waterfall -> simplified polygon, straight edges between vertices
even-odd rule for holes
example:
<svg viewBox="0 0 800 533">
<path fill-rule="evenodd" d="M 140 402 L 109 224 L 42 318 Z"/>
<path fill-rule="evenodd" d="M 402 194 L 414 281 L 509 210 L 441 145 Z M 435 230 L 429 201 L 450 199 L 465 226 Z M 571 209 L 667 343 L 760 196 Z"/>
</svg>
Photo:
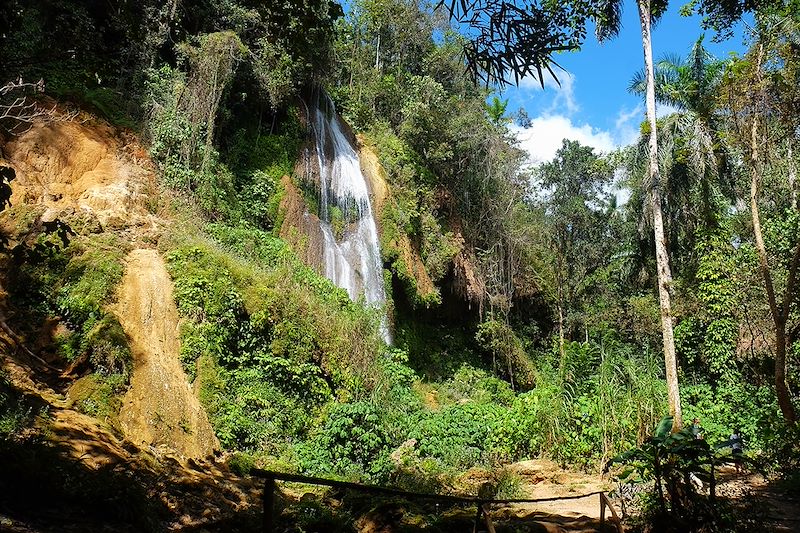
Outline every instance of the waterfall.
<svg viewBox="0 0 800 533">
<path fill-rule="evenodd" d="M 327 95 L 321 93 L 310 118 L 314 134 L 319 176 L 319 217 L 323 240 L 322 258 L 325 276 L 338 286 L 346 289 L 351 299 L 356 300 L 363 295 L 366 304 L 378 307 L 384 305 L 386 300 L 377 228 L 373 214 L 366 181 L 361 169 L 358 155 L 343 129 L 333 103 Z M 392 342 L 385 315 L 381 325 L 381 333 L 387 344 Z"/>
</svg>

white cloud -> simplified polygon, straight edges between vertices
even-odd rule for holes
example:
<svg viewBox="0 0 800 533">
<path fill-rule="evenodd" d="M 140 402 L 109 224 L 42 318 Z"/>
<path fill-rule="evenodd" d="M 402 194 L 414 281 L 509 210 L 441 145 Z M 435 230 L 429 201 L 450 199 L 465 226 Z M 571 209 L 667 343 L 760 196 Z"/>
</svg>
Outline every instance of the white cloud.
<svg viewBox="0 0 800 533">
<path fill-rule="evenodd" d="M 642 104 L 638 104 L 633 108 L 627 111 L 624 107 L 619 110 L 615 123 L 615 138 L 619 146 L 626 146 L 635 142 L 639 135 L 640 130 L 639 126 L 644 117 L 643 112 L 644 109 Z"/>
<path fill-rule="evenodd" d="M 594 148 L 598 153 L 607 153 L 618 147 L 628 145 L 637 139 L 639 132 L 639 123 L 642 119 L 643 105 L 638 105 L 632 109 L 620 109 L 615 122 L 614 132 L 595 128 L 586 123 L 582 124 L 576 123 L 569 117 L 561 115 L 540 116 L 532 120 L 530 127 L 524 128 L 514 125 L 509 126 L 519 142 L 519 147 L 529 154 L 529 164 L 533 166 L 552 160 L 565 139 L 574 140 Z M 619 184 L 619 174 L 608 192 L 616 196 L 618 206 L 624 205 L 630 198 L 630 190 Z M 546 194 L 543 190 L 538 194 Z"/>
<path fill-rule="evenodd" d="M 575 76 L 568 72 L 557 72 L 560 85 L 548 74 L 544 74 L 544 91 L 539 80 L 531 76 L 526 76 L 520 80 L 520 88 L 531 91 L 538 91 L 545 94 L 552 95 L 552 99 L 549 106 L 542 112 L 546 115 L 556 114 L 556 112 L 565 113 L 570 116 L 579 111 L 580 107 L 575 98 L 574 92 Z"/>
<path fill-rule="evenodd" d="M 509 126 L 519 142 L 519 147 L 529 153 L 529 164 L 533 165 L 552 160 L 565 139 L 574 140 L 594 148 L 598 152 L 610 152 L 616 148 L 634 143 L 639 135 L 641 122 L 644 118 L 644 106 L 640 103 L 632 107 L 622 107 L 618 112 L 611 130 L 600 129 L 582 121 L 575 115 L 581 110 L 575 95 L 576 77 L 568 72 L 559 72 L 560 85 L 546 75 L 543 92 L 539 80 L 533 77 L 522 78 L 520 88 L 524 90 L 535 91 L 542 95 L 551 96 L 550 104 L 540 112 L 539 116 L 532 119 L 529 127 L 523 128 L 516 125 Z M 666 106 L 660 106 L 659 113 L 668 113 L 675 110 Z"/>
<path fill-rule="evenodd" d="M 565 138 L 578 141 L 582 144 L 590 146 L 601 152 L 607 152 L 612 150 L 617 146 L 611 134 L 607 131 L 595 129 L 588 124 L 576 124 L 568 117 L 561 115 L 551 115 L 534 118 L 529 128 L 524 128 L 514 125 L 509 127 L 518 139 L 520 148 L 528 152 L 530 164 L 537 164 L 552 160 Z"/>
</svg>

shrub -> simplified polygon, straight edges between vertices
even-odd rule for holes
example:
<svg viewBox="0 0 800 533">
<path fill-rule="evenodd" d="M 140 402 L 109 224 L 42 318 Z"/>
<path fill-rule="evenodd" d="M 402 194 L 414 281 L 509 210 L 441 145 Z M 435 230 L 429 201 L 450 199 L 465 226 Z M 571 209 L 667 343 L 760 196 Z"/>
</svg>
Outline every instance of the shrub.
<svg viewBox="0 0 800 533">
<path fill-rule="evenodd" d="M 364 401 L 341 404 L 332 404 L 321 426 L 308 443 L 300 448 L 301 465 L 304 470 L 314 473 L 332 473 L 346 477 L 360 477 L 363 472 L 371 478 L 377 480 L 385 479 L 391 469 L 388 455 L 393 443 L 389 439 L 375 405 Z"/>
<path fill-rule="evenodd" d="M 201 389 L 201 399 L 208 410 L 217 435 L 225 448 L 284 454 L 299 440 L 305 439 L 319 410 L 336 396 L 341 399 L 360 394 L 375 383 L 373 357 L 378 345 L 377 316 L 375 312 L 351 301 L 345 292 L 300 263 L 284 242 L 255 227 L 211 224 L 206 228 L 216 242 L 199 236 L 186 238 L 166 254 L 169 270 L 174 278 L 176 299 L 180 314 L 188 319 L 182 330 L 182 361 Z"/>
<path fill-rule="evenodd" d="M 705 433 L 705 439 L 713 445 L 727 441 L 733 429 L 740 428 L 745 436 L 748 447 L 752 449 L 760 449 L 769 446 L 773 436 L 771 430 L 782 425 L 780 413 L 775 398 L 774 388 L 770 385 L 760 385 L 737 380 L 722 379 L 713 384 L 697 381 L 695 383 L 685 380 L 681 387 L 681 395 L 684 405 L 684 420 L 691 420 L 696 417 L 700 419 Z"/>
<path fill-rule="evenodd" d="M 785 489 L 795 495 L 800 494 L 800 427 L 787 425 L 781 420 L 764 432 L 765 441 L 764 448 L 764 458 L 769 469 L 776 472 L 780 477 Z"/>
<path fill-rule="evenodd" d="M 305 436 L 313 420 L 314 406 L 312 402 L 304 402 L 283 390 L 282 383 L 274 384 L 267 375 L 254 368 L 229 371 L 222 371 L 221 375 L 224 382 L 224 389 L 217 389 L 219 408 L 210 412 L 214 426 L 222 444 L 227 448 L 254 451 L 263 450 L 278 454 L 282 448 Z"/>
<path fill-rule="evenodd" d="M 527 389 L 534 385 L 536 372 L 530 359 L 524 349 L 520 340 L 509 324 L 504 320 L 488 319 L 477 326 L 476 339 L 480 347 L 490 355 L 497 373 L 504 376 L 517 386 Z"/>
<path fill-rule="evenodd" d="M 97 372 L 109 376 L 116 374 L 127 378 L 132 370 L 133 362 L 126 335 L 115 315 L 105 314 L 98 320 L 89 320 L 84 327 L 85 334 L 82 339 L 81 350 L 89 353 L 89 359 L 92 366 Z M 90 323 L 92 327 L 87 327 Z"/>
<path fill-rule="evenodd" d="M 115 297 L 117 287 L 123 275 L 123 257 L 131 248 L 117 236 L 109 233 L 74 237 L 67 247 L 46 246 L 47 252 L 38 263 L 26 262 L 21 266 L 19 278 L 11 287 L 19 304 L 38 315 L 39 319 L 47 315 L 58 315 L 70 328 L 54 337 L 56 353 L 71 363 L 85 357 L 94 372 L 110 375 L 118 374 L 127 377 L 131 369 L 132 361 L 127 339 L 117 319 L 108 309 Z M 52 237 L 40 237 L 40 241 Z"/>
<path fill-rule="evenodd" d="M 467 402 L 444 407 L 439 412 L 420 413 L 420 418 L 410 432 L 410 436 L 418 441 L 421 458 L 429 457 L 434 458 L 447 467 L 464 470 L 478 463 L 486 463 L 491 447 L 492 437 L 502 416 L 502 408 L 493 404 L 480 404 L 473 402 Z"/>
<path fill-rule="evenodd" d="M 508 468 L 500 468 L 493 471 L 492 482 L 495 489 L 495 498 L 500 499 L 512 499 L 523 497 L 522 484 L 522 478 L 517 474 Z"/>
<path fill-rule="evenodd" d="M 160 168 L 160 177 L 167 187 L 193 195 L 199 206 L 208 217 L 223 218 L 237 215 L 237 208 L 233 174 L 219 160 L 219 153 L 206 139 L 207 129 L 213 129 L 215 117 L 197 116 L 198 110 L 193 115 L 187 108 L 198 104 L 189 92 L 204 92 L 205 88 L 200 80 L 187 79 L 181 71 L 165 66 L 158 70 L 151 69 L 147 71 L 146 100 L 151 103 L 147 122 L 151 156 Z M 224 89 L 224 83 L 214 85 L 214 90 Z M 202 41 L 212 43 L 214 38 Z M 204 93 L 203 98 L 210 97 Z"/>
<path fill-rule="evenodd" d="M 76 410 L 105 422 L 114 430 L 120 431 L 118 417 L 122 404 L 120 397 L 127 387 L 127 380 L 125 376 L 119 374 L 105 375 L 94 373 L 79 379 L 70 386 L 69 395 L 71 403 Z"/>
<path fill-rule="evenodd" d="M 13 388 L 4 372 L 0 369 L 0 441 L 12 439 L 20 433 L 22 429 L 30 425 L 34 415 L 33 408 L 25 402 L 23 396 Z"/>
<path fill-rule="evenodd" d="M 443 403 L 456 402 L 468 399 L 481 403 L 493 403 L 509 407 L 514 402 L 515 394 L 508 382 L 492 376 L 486 371 L 467 364 L 462 364 L 451 379 L 447 380 L 438 387 L 440 400 Z"/>
<path fill-rule="evenodd" d="M 264 134 L 258 130 L 253 131 L 239 130 L 232 137 L 225 155 L 225 162 L 234 174 L 237 193 L 243 219 L 262 229 L 279 229 L 281 224 L 279 218 L 279 205 L 284 192 L 281 182 L 282 177 L 292 175 L 304 136 L 304 131 L 300 124 L 298 111 L 293 108 L 288 110 L 286 117 L 280 124 L 280 133 Z"/>
<path fill-rule="evenodd" d="M 241 476 L 245 476 L 249 475 L 251 470 L 255 467 L 255 459 L 251 453 L 239 452 L 229 456 L 227 463 L 231 471 Z"/>
<path fill-rule="evenodd" d="M 64 252 L 68 259 L 58 291 L 56 304 L 62 316 L 73 324 L 81 324 L 93 317 L 99 320 L 105 313 L 103 306 L 111 302 L 114 296 L 114 292 L 123 275 L 122 259 L 131 248 L 114 234 L 100 234 L 74 240 Z"/>
</svg>

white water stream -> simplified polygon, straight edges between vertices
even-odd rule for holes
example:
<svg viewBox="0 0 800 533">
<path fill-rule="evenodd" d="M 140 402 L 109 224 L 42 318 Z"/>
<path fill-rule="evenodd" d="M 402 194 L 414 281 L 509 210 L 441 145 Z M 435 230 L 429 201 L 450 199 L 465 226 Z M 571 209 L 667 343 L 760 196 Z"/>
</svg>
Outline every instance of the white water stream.
<svg viewBox="0 0 800 533">
<path fill-rule="evenodd" d="M 333 102 L 323 93 L 313 111 L 313 124 L 319 168 L 320 201 L 319 210 L 320 225 L 324 240 L 323 261 L 326 276 L 338 286 L 346 289 L 351 299 L 356 300 L 363 295 L 365 302 L 376 307 L 384 306 L 386 300 L 377 229 L 368 192 L 366 180 L 361 171 L 358 155 L 342 128 Z M 381 333 L 387 344 L 392 342 L 385 315 L 381 325 Z"/>
</svg>

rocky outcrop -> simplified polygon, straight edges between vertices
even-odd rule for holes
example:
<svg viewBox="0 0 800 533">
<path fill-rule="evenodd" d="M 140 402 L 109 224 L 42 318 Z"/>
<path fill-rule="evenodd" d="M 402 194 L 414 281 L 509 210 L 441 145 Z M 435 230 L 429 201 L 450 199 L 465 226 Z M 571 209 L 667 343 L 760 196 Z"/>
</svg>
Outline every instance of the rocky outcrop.
<svg viewBox="0 0 800 533">
<path fill-rule="evenodd" d="M 436 294 L 438 290 L 427 271 L 418 251 L 407 234 L 399 233 L 391 238 L 386 238 L 382 222 L 385 208 L 392 201 L 391 190 L 387 181 L 385 171 L 380 163 L 378 155 L 372 147 L 366 143 L 363 137 L 359 136 L 359 156 L 362 173 L 366 177 L 370 191 L 379 231 L 382 235 L 381 244 L 388 249 L 383 250 L 384 256 L 395 256 L 395 269 L 403 269 L 397 273 L 412 283 L 420 299 L 424 301 L 428 299 L 429 295 Z"/>
<path fill-rule="evenodd" d="M 104 228 L 146 224 L 150 222 L 147 206 L 148 193 L 155 189 L 155 174 L 146 152 L 131 134 L 121 132 L 104 123 L 76 121 L 36 123 L 27 132 L 7 142 L 1 147 L 5 160 L 16 172 L 16 177 L 12 183 L 12 205 L 23 204 L 43 206 L 48 214 L 44 217 L 52 219 L 66 212 L 89 213 L 95 216 Z"/>
<path fill-rule="evenodd" d="M 320 273 L 324 272 L 322 260 L 323 237 L 319 219 L 317 215 L 309 211 L 300 189 L 294 184 L 289 176 L 284 176 L 281 180 L 281 185 L 284 191 L 280 206 L 281 217 L 282 221 L 279 232 L 280 237 L 289 243 L 304 263 L 314 268 Z"/>
<path fill-rule="evenodd" d="M 130 387 L 123 400 L 120 419 L 125 437 L 139 446 L 171 449 L 187 458 L 204 458 L 212 454 L 219 446 L 206 414 L 188 381 L 180 361 L 179 318 L 173 295 L 172 284 L 163 260 L 156 250 L 138 249 L 130 252 L 114 310 L 129 340 L 134 364 Z"/>
</svg>

